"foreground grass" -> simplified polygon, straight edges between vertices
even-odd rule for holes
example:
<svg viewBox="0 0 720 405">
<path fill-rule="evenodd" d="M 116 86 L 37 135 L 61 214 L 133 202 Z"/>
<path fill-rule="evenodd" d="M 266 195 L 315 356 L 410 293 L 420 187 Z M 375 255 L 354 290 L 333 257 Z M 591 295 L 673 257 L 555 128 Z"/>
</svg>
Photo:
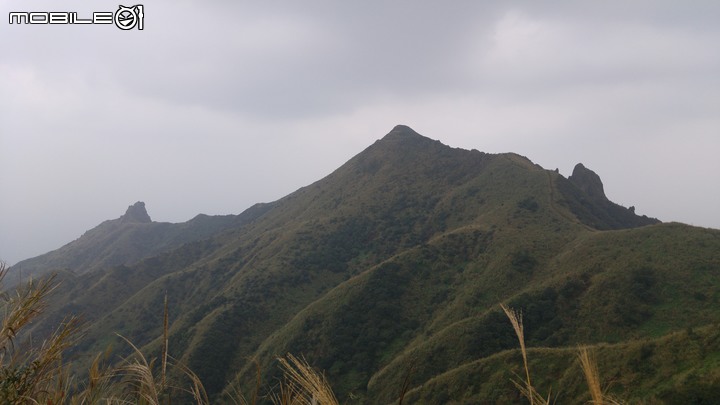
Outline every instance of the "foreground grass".
<svg viewBox="0 0 720 405">
<path fill-rule="evenodd" d="M 525 345 L 524 330 L 521 312 L 511 309 L 503 304 L 501 304 L 501 308 L 508 318 L 512 326 L 515 331 L 520 345 L 523 362 L 523 366 L 525 373 L 525 381 L 512 381 L 525 398 L 527 398 L 531 405 L 548 405 L 552 403 L 552 398 L 549 391 L 547 397 L 543 397 L 532 384 L 529 370 L 527 350 Z M 597 364 L 591 350 L 586 347 L 582 347 L 578 351 L 577 357 L 582 371 L 586 381 L 591 398 L 589 403 L 593 405 L 621 405 L 622 403 L 608 395 L 602 388 L 600 375 Z"/>
</svg>

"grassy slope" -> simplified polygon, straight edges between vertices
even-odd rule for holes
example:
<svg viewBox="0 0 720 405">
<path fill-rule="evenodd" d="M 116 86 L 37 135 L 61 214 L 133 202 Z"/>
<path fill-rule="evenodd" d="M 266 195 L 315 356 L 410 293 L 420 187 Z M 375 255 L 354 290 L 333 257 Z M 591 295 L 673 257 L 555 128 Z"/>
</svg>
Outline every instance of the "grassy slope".
<svg viewBox="0 0 720 405">
<path fill-rule="evenodd" d="M 184 275 L 190 269 L 202 266 L 204 258 L 222 246 L 220 242 L 205 238 L 209 235 L 220 235 L 231 223 L 241 227 L 252 221 L 273 205 L 257 204 L 238 216 L 211 217 L 200 215 L 185 223 L 176 224 L 158 223 L 122 223 L 118 220 L 106 221 L 77 240 L 57 250 L 37 258 L 42 263 L 64 252 L 70 252 L 61 262 L 80 260 L 78 256 L 86 252 L 91 259 L 80 267 L 87 270 L 81 274 L 74 272 L 59 272 L 61 284 L 50 298 L 49 308 L 43 315 L 43 320 L 28 328 L 24 333 L 36 336 L 45 336 L 51 327 L 59 322 L 69 314 L 80 314 L 87 325 L 87 338 L 76 350 L 86 360 L 109 345 L 126 348 L 115 332 L 143 343 L 160 334 L 162 312 L 159 308 L 165 292 L 169 292 L 169 302 L 178 311 L 190 311 L 191 307 L 184 306 L 188 294 L 198 297 L 202 290 L 199 286 L 208 283 L 201 274 L 194 277 L 183 276 L 180 283 L 173 284 L 163 281 L 167 275 L 179 271 Z M 144 240 L 137 236 L 152 233 L 156 242 L 143 247 L 143 253 L 152 256 L 144 259 L 131 255 L 124 255 L 132 250 L 129 245 L 142 245 Z M 127 260 L 131 257 L 140 262 L 126 266 L 95 265 L 97 257 L 103 262 L 122 254 Z M 118 252 L 112 253 L 112 246 L 116 246 Z"/>
<path fill-rule="evenodd" d="M 492 155 L 450 148 L 400 127 L 329 176 L 274 203 L 248 213 L 248 220 L 208 241 L 196 242 L 130 266 L 72 279 L 65 285 L 55 317 L 72 309 L 88 313 L 91 323 L 83 353 L 97 353 L 111 341 L 116 330 L 150 351 L 156 350 L 162 317 L 161 300 L 167 291 L 171 310 L 171 351 L 199 374 L 211 394 L 217 394 L 238 371 L 238 382 L 252 381 L 248 357 L 256 355 L 271 379 L 273 356 L 289 351 L 306 355 L 310 362 L 326 371 L 343 402 L 381 403 L 393 401 L 409 366 L 414 365 L 411 384 L 417 388 L 516 346 L 509 322 L 496 309 L 499 301 L 524 310 L 529 345 L 563 347 L 580 343 L 611 342 L 658 337 L 674 330 L 715 322 L 718 315 L 711 305 L 717 298 L 720 233 L 676 224 L 657 225 L 632 230 L 596 231 L 611 209 L 583 198 L 556 173 L 545 170 L 514 154 Z M 464 383 L 460 378 L 451 390 L 462 391 Z M 622 227 L 624 223 L 612 223 L 602 228 Z"/>
<path fill-rule="evenodd" d="M 459 321 L 481 308 L 493 305 L 504 295 L 511 294 L 519 282 L 527 282 L 532 276 L 532 271 L 521 270 L 505 274 L 504 268 L 526 252 L 562 246 L 572 239 L 564 232 L 573 233 L 585 229 L 578 224 L 568 224 L 556 215 L 543 215 L 547 210 L 518 208 L 518 203 L 531 197 L 540 204 L 548 204 L 546 173 L 514 155 L 495 157 L 481 173 L 466 184 L 447 193 L 435 208 L 440 212 L 449 212 L 448 227 L 423 243 L 412 247 L 350 280 L 311 307 L 318 312 L 304 311 L 287 327 L 289 338 L 281 331 L 274 339 L 290 341 L 279 346 L 267 342 L 264 359 L 287 350 L 305 354 L 323 368 L 348 374 L 347 380 L 336 381 L 341 392 L 349 390 L 361 391 L 376 367 L 399 353 L 418 333 L 431 334 Z M 532 224 L 537 220 L 559 232 L 547 237 Z M 493 286 L 493 291 L 482 291 L 483 285 Z M 541 253 L 535 260 L 545 260 Z"/>
<path fill-rule="evenodd" d="M 88 332 L 88 341 L 96 343 L 89 351 L 101 350 L 109 331 L 117 331 L 134 338 L 137 344 L 147 344 L 150 336 L 156 336 L 153 321 L 160 313 L 158 304 L 166 290 L 170 293 L 174 317 L 171 340 L 175 353 L 184 353 L 183 358 L 205 379 L 210 391 L 218 390 L 264 339 L 304 307 L 344 280 L 430 237 L 447 226 L 444 222 L 463 222 L 452 212 L 440 212 L 434 207 L 448 191 L 471 179 L 491 158 L 479 152 L 452 150 L 436 141 L 397 132 L 379 142 L 328 177 L 277 202 L 255 221 L 213 239 L 210 245 L 184 263 L 185 248 L 94 278 L 90 283 L 86 277 L 64 296 L 82 310 L 93 312 L 95 321 Z M 116 288 L 123 281 L 111 276 L 113 272 L 138 281 Z M 117 294 L 107 300 L 110 305 L 91 306 L 106 294 Z"/>
<path fill-rule="evenodd" d="M 411 382 L 419 386 L 435 375 L 516 345 L 506 319 L 493 308 L 497 302 L 507 302 L 525 310 L 530 344 L 560 347 L 571 344 L 622 341 L 639 338 L 660 336 L 671 331 L 715 321 L 720 313 L 707 303 L 715 300 L 720 264 L 720 232 L 675 224 L 665 224 L 630 230 L 600 232 L 566 219 L 574 217 L 553 200 L 558 193 L 545 186 L 541 177 L 554 175 L 525 164 L 512 155 L 499 159 L 495 171 L 492 164 L 470 187 L 484 190 L 499 202 L 488 212 L 472 205 L 476 218 L 463 217 L 462 226 L 437 235 L 424 244 L 413 247 L 341 285 L 297 315 L 286 327 L 267 340 L 257 355 L 265 362 L 285 351 L 304 354 L 327 372 L 340 393 L 351 401 L 373 403 L 391 401 L 411 364 L 414 370 Z M 538 203 L 528 210 L 527 198 Z M 444 201 L 454 200 L 451 193 Z M 512 184 L 517 177 L 522 184 Z"/>
<path fill-rule="evenodd" d="M 670 332 L 717 322 L 719 316 L 716 305 L 712 304 L 719 280 L 720 260 L 718 253 L 720 232 L 697 229 L 679 225 L 664 225 L 629 231 L 596 233 L 562 251 L 549 270 L 558 275 L 549 277 L 540 283 L 527 285 L 517 294 L 502 300 L 523 309 L 530 346 L 550 346 L 561 347 L 602 342 L 621 342 L 657 337 Z M 420 366 L 415 366 L 416 384 L 424 383 L 433 373 L 458 367 L 498 350 L 516 345 L 509 331 L 509 324 L 495 307 L 475 317 L 469 317 L 407 350 L 370 380 L 369 390 L 389 402 L 398 388 L 387 382 L 401 379 L 413 357 Z M 625 371 L 607 366 L 609 372 L 622 375 Z M 426 364 L 436 365 L 435 370 L 425 371 Z M 636 390 L 637 396 L 645 391 Z M 655 256 L 659 260 L 647 260 Z"/>
<path fill-rule="evenodd" d="M 675 332 L 659 338 L 634 340 L 615 344 L 599 344 L 590 346 L 598 362 L 603 388 L 614 397 L 628 403 L 675 403 L 679 404 L 714 403 L 720 386 L 720 328 L 718 323 L 700 328 L 693 328 Z M 502 352 L 467 363 L 431 379 L 422 386 L 410 390 L 406 397 L 407 403 L 420 404 L 472 404 L 479 403 L 515 404 L 523 401 L 511 381 L 523 372 L 519 349 Z M 550 394 L 556 404 L 579 404 L 590 400 L 587 387 L 576 359 L 577 350 L 573 348 L 537 348 L 529 351 L 530 367 L 534 385 L 545 395 Z"/>
</svg>

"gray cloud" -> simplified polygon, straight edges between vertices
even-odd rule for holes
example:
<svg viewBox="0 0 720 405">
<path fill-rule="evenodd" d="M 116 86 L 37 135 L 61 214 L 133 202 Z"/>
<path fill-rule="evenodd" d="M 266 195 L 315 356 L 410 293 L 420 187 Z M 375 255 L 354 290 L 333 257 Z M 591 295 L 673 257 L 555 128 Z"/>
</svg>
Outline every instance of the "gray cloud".
<svg viewBox="0 0 720 405">
<path fill-rule="evenodd" d="M 155 220 L 185 221 L 197 213 L 238 213 L 254 202 L 273 200 L 325 175 L 400 122 L 451 145 L 493 152 L 517 151 L 547 168 L 559 167 L 566 176 L 578 160 L 600 173 L 610 197 L 623 204 L 638 206 L 638 213 L 720 228 L 720 187 L 711 180 L 718 172 L 720 114 L 720 27 L 716 24 L 720 6 L 715 1 L 697 1 L 690 6 L 672 1 L 550 2 L 337 2 L 325 1 L 232 2 L 158 1 L 146 4 L 145 30 L 124 32 L 109 26 L 18 26 L 0 22 L 0 52 L 0 257 L 12 262 L 58 247 L 102 220 L 119 216 L 130 203 L 143 199 Z M 118 5 L 69 0 L 24 2 L 0 0 L 0 17 L 12 11 L 64 9 L 81 13 L 112 10 Z"/>
</svg>

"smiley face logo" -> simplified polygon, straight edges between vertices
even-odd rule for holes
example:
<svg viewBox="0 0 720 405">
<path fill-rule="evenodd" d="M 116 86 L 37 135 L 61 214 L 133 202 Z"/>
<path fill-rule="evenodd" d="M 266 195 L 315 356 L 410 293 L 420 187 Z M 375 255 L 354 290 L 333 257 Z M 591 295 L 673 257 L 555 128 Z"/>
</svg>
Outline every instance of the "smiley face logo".
<svg viewBox="0 0 720 405">
<path fill-rule="evenodd" d="M 138 5 L 130 7 L 119 5 L 119 9 L 115 12 L 114 19 L 115 25 L 122 30 L 129 30 L 137 26 L 139 30 L 143 30 L 143 22 L 144 14 L 142 5 Z"/>
</svg>

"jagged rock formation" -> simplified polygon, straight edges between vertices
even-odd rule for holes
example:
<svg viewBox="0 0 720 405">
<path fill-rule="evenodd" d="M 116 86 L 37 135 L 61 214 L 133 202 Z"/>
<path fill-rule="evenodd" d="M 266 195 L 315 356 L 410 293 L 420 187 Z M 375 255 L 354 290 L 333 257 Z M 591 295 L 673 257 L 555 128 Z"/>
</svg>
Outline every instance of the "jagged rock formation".
<svg viewBox="0 0 720 405">
<path fill-rule="evenodd" d="M 562 203 L 574 214 L 579 221 L 593 228 L 602 230 L 630 228 L 661 223 L 655 218 L 635 215 L 635 207 L 626 208 L 614 203 L 606 197 L 601 179 L 595 172 L 585 167 L 582 163 L 578 163 L 575 167 L 571 176 L 566 179 L 560 175 L 556 180 L 557 187 L 563 197 Z"/>
<path fill-rule="evenodd" d="M 144 202 L 137 202 L 129 207 L 124 215 L 120 217 L 120 223 L 148 223 L 152 222 L 150 217 L 146 210 Z"/>
<path fill-rule="evenodd" d="M 601 179 L 595 172 L 585 167 L 582 163 L 578 163 L 574 168 L 572 175 L 567 179 L 591 198 L 599 200 L 607 200 Z"/>
</svg>

